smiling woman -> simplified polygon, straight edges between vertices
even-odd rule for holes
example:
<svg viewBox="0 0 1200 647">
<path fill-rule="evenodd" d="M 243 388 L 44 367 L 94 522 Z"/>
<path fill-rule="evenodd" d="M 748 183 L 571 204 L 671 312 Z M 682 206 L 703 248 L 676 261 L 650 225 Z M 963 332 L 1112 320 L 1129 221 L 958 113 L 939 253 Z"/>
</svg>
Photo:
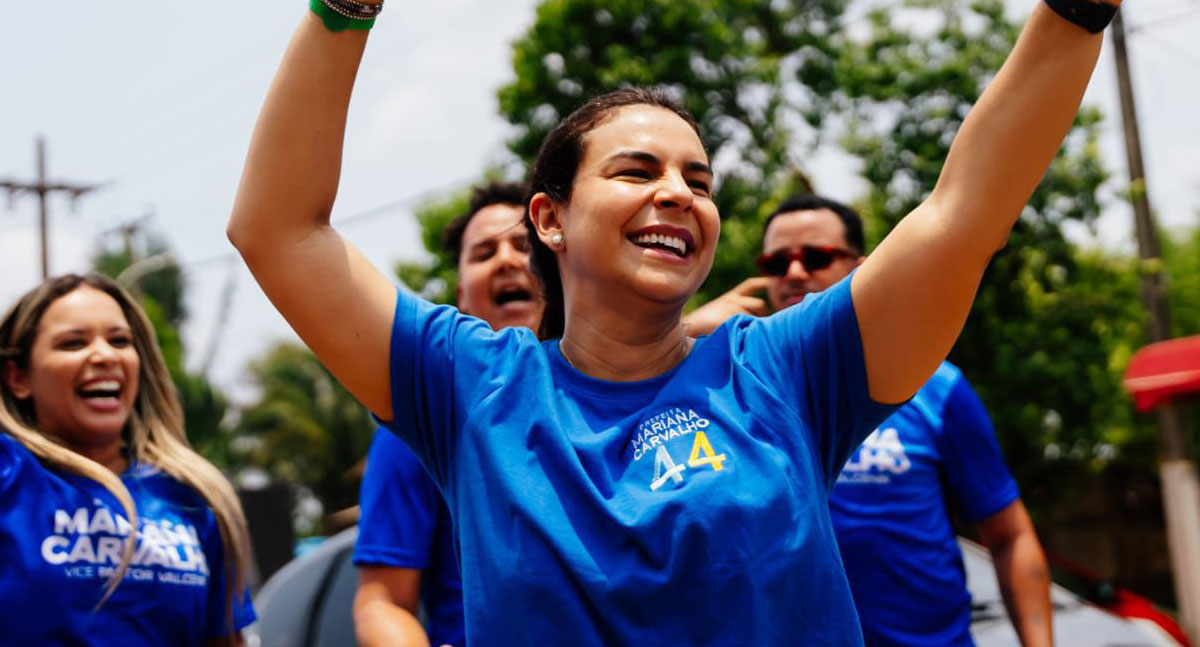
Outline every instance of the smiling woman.
<svg viewBox="0 0 1200 647">
<path fill-rule="evenodd" d="M 256 128 L 228 232 L 267 295 L 316 354 L 352 392 L 413 449 L 445 495 L 458 533 L 469 644 L 660 645 L 862 645 L 862 637 L 830 522 L 826 497 L 847 457 L 880 420 L 918 389 L 944 359 L 965 319 L 984 268 L 1004 240 L 1073 120 L 1102 40 L 1039 5 L 1010 57 L 959 133 L 936 189 L 849 279 L 769 318 L 735 317 L 705 338 L 688 338 L 682 318 L 683 306 L 708 276 L 720 230 L 707 154 L 693 120 L 663 92 L 630 88 L 593 98 L 564 120 L 546 139 L 532 170 L 526 222 L 547 300 L 540 341 L 524 330 L 495 331 L 478 320 L 398 291 L 331 227 L 347 108 L 367 33 L 331 30 L 314 16 L 305 17 L 284 59 Z"/>
<path fill-rule="evenodd" d="M 244 587 L 249 548 L 245 521 L 235 494 L 218 470 L 190 449 L 184 436 L 182 413 L 147 317 L 126 292 L 105 277 L 69 275 L 48 281 L 20 298 L 0 322 L 0 502 L 0 560 L 7 566 L 0 580 L 0 644 L 179 645 L 240 645 L 240 629 L 255 618 Z"/>
</svg>

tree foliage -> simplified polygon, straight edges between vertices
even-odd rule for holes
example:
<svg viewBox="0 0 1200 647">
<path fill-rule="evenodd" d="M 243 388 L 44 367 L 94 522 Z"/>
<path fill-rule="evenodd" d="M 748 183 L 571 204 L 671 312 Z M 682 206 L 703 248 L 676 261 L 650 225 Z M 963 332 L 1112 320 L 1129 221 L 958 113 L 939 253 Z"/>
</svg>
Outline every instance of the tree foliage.
<svg viewBox="0 0 1200 647">
<path fill-rule="evenodd" d="M 261 393 L 259 401 L 243 410 L 237 429 L 237 435 L 257 439 L 256 446 L 247 457 L 248 462 L 261 467 L 274 476 L 294 485 L 306 488 L 322 503 L 327 513 L 352 505 L 357 501 L 358 479 L 352 469 L 366 455 L 375 427 L 367 411 L 333 376 L 310 351 L 299 345 L 282 343 L 273 347 L 261 358 L 251 363 L 250 372 Z"/>
<path fill-rule="evenodd" d="M 509 146 L 522 161 L 531 162 L 545 136 L 553 126 L 590 96 L 631 85 L 656 85 L 670 90 L 696 118 L 721 180 L 715 199 L 724 218 L 721 247 L 709 279 L 698 298 L 710 299 L 743 279 L 758 242 L 759 223 L 773 204 L 808 184 L 796 159 L 811 141 L 802 110 L 808 94 L 802 86 L 783 83 L 789 71 L 813 57 L 830 57 L 830 34 L 844 7 L 843 0 L 788 0 L 776 2 L 749 0 L 548 0 L 539 6 L 535 23 L 513 46 L 513 65 L 516 79 L 499 91 L 500 112 L 517 128 Z"/>
<path fill-rule="evenodd" d="M 1065 238 L 1065 223 L 1091 224 L 1099 215 L 1098 188 L 1108 179 L 1096 144 L 1101 117 L 1096 110 L 1085 109 L 1017 224 L 1006 248 L 997 254 L 987 272 L 971 316 L 950 358 L 960 364 L 989 406 L 1012 466 L 1025 481 L 1058 486 L 1042 458 L 1103 463 L 1119 451 L 1143 448 L 1146 433 L 1135 421 L 1119 381 L 1125 362 L 1141 340 L 1142 320 L 1128 263 L 1102 254 L 1083 254 Z M 860 207 L 871 224 L 872 237 L 878 239 L 927 196 L 935 184 L 957 130 L 1015 42 L 1020 25 L 1005 18 L 1002 0 L 925 0 L 907 21 L 895 20 L 894 13 L 880 10 L 869 13 L 865 36 L 843 31 L 833 36 L 835 57 L 801 70 L 800 81 L 819 84 L 836 77 L 837 89 L 822 96 L 821 109 L 846 114 L 848 126 L 842 142 L 846 150 L 862 160 L 862 173 L 871 186 Z"/>
<path fill-rule="evenodd" d="M 1200 335 L 1200 225 L 1192 228 L 1173 232 L 1163 232 L 1163 253 L 1172 311 L 1172 333 L 1176 336 Z"/>
<path fill-rule="evenodd" d="M 443 249 L 442 232 L 451 221 L 465 213 L 469 207 L 470 189 L 465 187 L 439 197 L 429 199 L 415 209 L 414 214 L 421 231 L 422 241 L 431 258 L 426 262 L 399 262 L 396 267 L 396 275 L 408 287 L 430 301 L 440 304 L 453 304 L 456 300 L 457 277 L 457 259 Z M 499 171 L 488 171 L 484 176 L 484 182 L 499 177 Z"/>
</svg>

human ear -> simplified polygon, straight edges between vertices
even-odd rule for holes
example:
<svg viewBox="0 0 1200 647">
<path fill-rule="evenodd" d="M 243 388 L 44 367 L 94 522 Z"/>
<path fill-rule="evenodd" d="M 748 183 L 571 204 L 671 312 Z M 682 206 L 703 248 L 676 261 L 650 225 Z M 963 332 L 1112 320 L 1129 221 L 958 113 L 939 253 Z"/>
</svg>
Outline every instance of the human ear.
<svg viewBox="0 0 1200 647">
<path fill-rule="evenodd" d="M 25 399 L 31 396 L 32 391 L 28 373 L 20 369 L 15 361 L 9 360 L 5 362 L 3 370 L 3 376 L 5 384 L 17 399 Z"/>
<path fill-rule="evenodd" d="M 529 217 L 534 226 L 539 239 L 543 244 L 553 249 L 559 246 L 553 243 L 554 236 L 558 235 L 558 240 L 562 241 L 563 232 L 562 223 L 560 217 L 560 207 L 549 195 L 543 192 L 539 192 L 530 199 L 529 208 Z"/>
</svg>

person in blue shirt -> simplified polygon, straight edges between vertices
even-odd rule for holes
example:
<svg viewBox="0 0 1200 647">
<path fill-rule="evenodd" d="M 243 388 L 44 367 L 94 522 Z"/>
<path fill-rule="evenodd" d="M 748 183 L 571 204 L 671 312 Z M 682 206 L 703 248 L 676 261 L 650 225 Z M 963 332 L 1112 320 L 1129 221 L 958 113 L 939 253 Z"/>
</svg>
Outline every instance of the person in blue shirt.
<svg viewBox="0 0 1200 647">
<path fill-rule="evenodd" d="M 830 497 L 830 508 L 840 550 L 868 645 L 875 647 L 970 646 L 970 602 L 962 559 L 944 502 L 954 499 L 966 521 L 976 523 L 982 540 L 991 551 L 1001 591 L 1017 634 L 1025 647 L 1052 645 L 1048 568 L 1037 535 L 1004 462 L 986 411 L 958 368 L 945 361 L 911 401 L 877 427 L 844 466 Z M 735 314 L 762 315 L 769 307 L 777 312 L 837 284 L 866 259 L 861 217 L 848 206 L 820 196 L 809 195 L 786 200 L 766 219 L 759 268 L 762 274 L 690 314 L 693 333 L 701 335 Z M 758 290 L 766 290 L 767 302 L 754 296 Z"/>
<path fill-rule="evenodd" d="M 356 634 L 361 647 L 379 647 L 427 644 L 461 647 L 465 644 L 461 578 L 454 548 L 451 518 L 439 490 L 411 450 L 392 432 L 380 428 L 373 439 L 361 488 L 359 534 L 353 555 L 360 577 L 354 604 Z M 458 279 L 456 293 L 459 311 L 481 318 L 494 330 L 512 326 L 536 328 L 541 312 L 540 288 L 529 270 L 529 241 L 523 224 L 525 187 L 519 184 L 490 183 L 474 189 L 466 213 L 452 221 L 443 232 L 443 247 L 456 261 Z M 427 621 L 423 627 L 417 620 L 418 603 L 423 605 Z"/>
<path fill-rule="evenodd" d="M 246 522 L 233 489 L 217 469 L 190 448 L 184 435 L 182 410 L 148 319 L 133 299 L 111 280 L 95 275 L 67 275 L 46 281 L 20 298 L 0 321 L 0 564 L 0 645 L 91 645 L 99 647 L 186 646 L 209 647 L 242 645 L 241 629 L 256 618 L 245 587 L 249 550 Z"/>
<path fill-rule="evenodd" d="M 663 90 L 625 89 L 593 97 L 549 133 L 531 169 L 527 219 L 534 266 L 547 298 L 538 338 L 523 328 L 494 331 L 482 321 L 399 290 L 330 226 L 348 103 L 368 35 L 312 13 L 302 19 L 258 120 L 227 232 L 266 294 L 313 351 L 362 403 L 411 447 L 447 498 L 461 557 L 467 642 L 472 645 L 863 645 L 861 630 L 836 543 L 826 497 L 856 446 L 934 373 L 956 340 L 990 256 L 1000 248 L 1073 121 L 1102 41 L 1047 6 L 1038 6 L 1004 66 L 961 128 L 936 188 L 846 281 L 767 318 L 735 317 L 705 338 L 689 338 L 682 319 L 685 305 L 709 275 L 721 225 L 712 197 L 713 173 L 696 124 Z"/>
</svg>

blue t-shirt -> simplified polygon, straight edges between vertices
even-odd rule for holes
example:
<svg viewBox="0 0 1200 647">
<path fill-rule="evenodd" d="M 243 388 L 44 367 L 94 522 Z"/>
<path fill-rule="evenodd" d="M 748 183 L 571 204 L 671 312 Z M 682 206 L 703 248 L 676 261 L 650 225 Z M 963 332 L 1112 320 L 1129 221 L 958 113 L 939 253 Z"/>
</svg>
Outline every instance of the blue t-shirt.
<svg viewBox="0 0 1200 647">
<path fill-rule="evenodd" d="M 391 343 L 392 429 L 409 443 L 446 495 L 460 543 L 468 643 L 474 646 L 547 644 L 589 646 L 767 645 L 860 646 L 861 634 L 829 519 L 827 497 L 842 465 L 865 435 L 893 410 L 869 399 L 860 336 L 847 280 L 796 307 L 767 318 L 736 317 L 696 344 L 684 363 L 659 377 L 632 383 L 605 382 L 577 372 L 561 356 L 556 342 L 539 343 L 528 329 L 491 330 L 481 321 L 400 293 Z"/>
<path fill-rule="evenodd" d="M 0 431 L 0 638 L 0 645 L 49 645 L 106 647 L 173 646 L 199 646 L 244 627 L 256 618 L 247 593 L 233 608 L 232 625 L 228 621 L 223 549 L 217 521 L 201 495 L 148 465 L 132 465 L 120 476 L 134 500 L 139 517 L 138 545 L 122 582 L 99 610 L 94 609 L 122 555 L 122 539 L 132 530 L 121 505 L 105 488 L 88 478 L 47 468 L 14 438 Z"/>
<path fill-rule="evenodd" d="M 454 547 L 453 530 L 446 505 L 437 487 L 411 450 L 392 433 L 380 428 L 376 433 L 368 454 L 366 470 L 361 484 L 359 533 L 354 552 L 354 564 L 423 570 L 420 597 L 426 616 L 425 629 L 433 646 L 446 644 L 461 647 L 465 644 L 461 578 Z"/>
<path fill-rule="evenodd" d="M 945 505 L 947 493 L 956 500 L 965 519 L 974 522 L 995 514 L 1019 498 L 1017 487 L 1006 467 L 985 408 L 957 368 L 945 362 L 912 401 L 881 423 L 846 464 L 829 501 L 839 545 L 863 626 L 866 643 L 872 647 L 973 646 L 969 631 L 970 605 L 961 556 Z"/>
</svg>

